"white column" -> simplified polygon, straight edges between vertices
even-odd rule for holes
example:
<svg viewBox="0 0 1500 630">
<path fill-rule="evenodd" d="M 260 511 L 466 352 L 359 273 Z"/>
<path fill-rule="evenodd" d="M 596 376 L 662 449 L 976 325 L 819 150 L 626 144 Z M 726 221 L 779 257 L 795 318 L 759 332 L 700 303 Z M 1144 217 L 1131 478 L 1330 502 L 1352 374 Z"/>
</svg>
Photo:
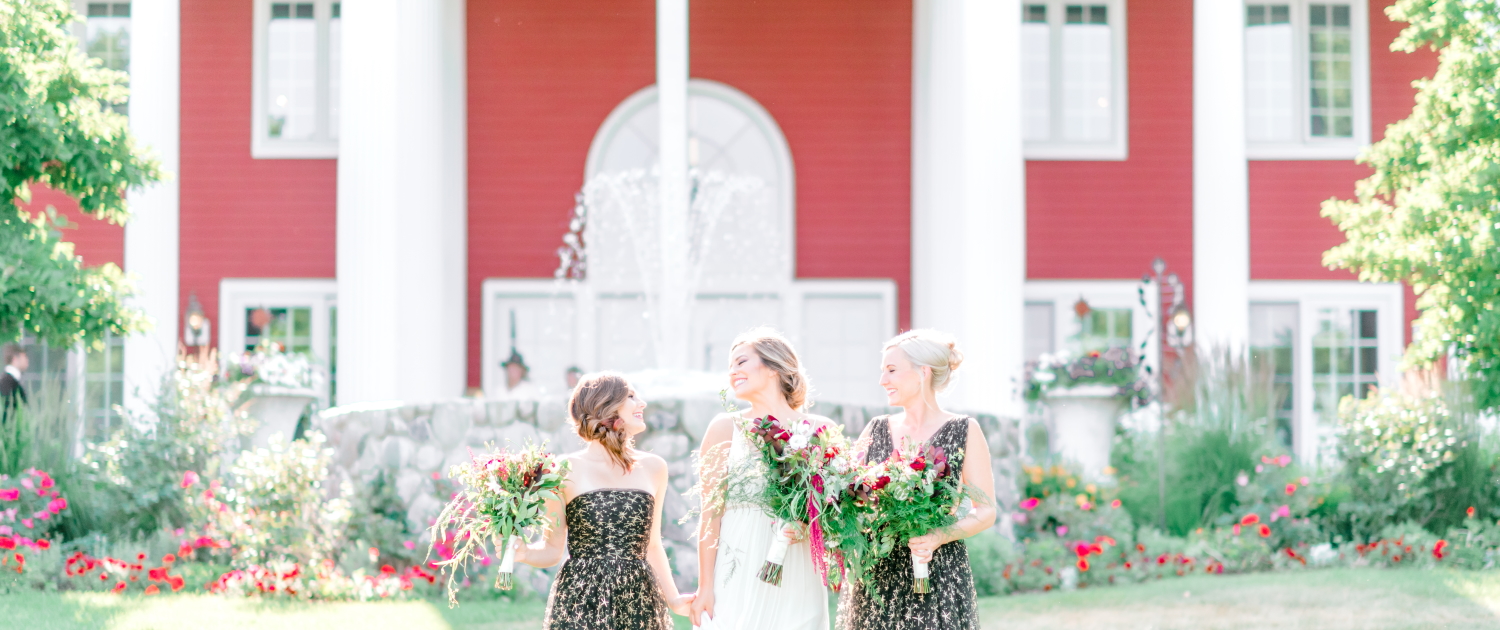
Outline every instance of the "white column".
<svg viewBox="0 0 1500 630">
<path fill-rule="evenodd" d="M 1022 367 L 1025 264 L 1025 166 L 1022 151 L 1020 92 L 1020 6 L 1016 0 L 916 0 L 915 9 L 913 134 L 912 301 L 914 326 L 940 329 L 954 334 L 967 356 L 949 405 L 969 411 L 1015 412 L 1014 378 Z"/>
<path fill-rule="evenodd" d="M 1201 345 L 1240 347 L 1248 341 L 1249 230 L 1248 223 L 1248 172 L 1245 135 L 1244 80 L 1244 7 L 1238 0 L 1194 0 L 1193 140 L 1194 144 L 1193 183 L 1194 224 L 1192 294 L 1196 341 Z"/>
<path fill-rule="evenodd" d="M 130 55 L 130 129 L 139 143 L 154 153 L 168 175 L 167 180 L 128 194 L 132 217 L 124 229 L 124 271 L 136 275 L 137 294 L 131 303 L 145 313 L 155 326 L 151 331 L 125 338 L 124 370 L 126 405 L 133 410 L 145 411 L 156 398 L 164 375 L 175 365 L 179 325 L 179 167 L 180 19 L 179 0 L 135 0 L 132 4 Z"/>
<path fill-rule="evenodd" d="M 459 396 L 464 390 L 466 336 L 465 315 L 466 242 L 463 65 L 464 37 L 463 0 L 346 0 L 343 6 L 343 85 L 338 174 L 338 404 L 391 400 L 427 401 Z"/>
<path fill-rule="evenodd" d="M 688 141 L 687 90 L 689 71 L 688 0 L 657 0 L 656 56 L 659 124 L 659 167 L 661 279 L 656 314 L 661 321 L 652 323 L 656 329 L 657 369 L 684 369 L 688 367 L 687 336 L 678 332 L 687 329 L 692 300 L 687 282 L 689 200 L 687 145 Z"/>
</svg>

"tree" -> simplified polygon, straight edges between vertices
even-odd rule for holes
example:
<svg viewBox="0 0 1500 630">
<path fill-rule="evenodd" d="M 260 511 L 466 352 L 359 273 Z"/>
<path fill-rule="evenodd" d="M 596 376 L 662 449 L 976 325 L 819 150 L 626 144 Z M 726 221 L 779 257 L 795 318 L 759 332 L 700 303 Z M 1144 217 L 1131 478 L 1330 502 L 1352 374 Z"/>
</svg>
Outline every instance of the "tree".
<svg viewBox="0 0 1500 630">
<path fill-rule="evenodd" d="M 1375 173 L 1357 184 L 1355 200 L 1329 199 L 1321 211 L 1344 231 L 1347 241 L 1324 253 L 1325 265 L 1353 270 L 1365 281 L 1404 281 L 1414 288 L 1421 314 L 1407 358 L 1408 365 L 1428 365 L 1452 353 L 1466 372 L 1477 406 L 1484 410 L 1500 406 L 1500 309 L 1494 308 L 1500 289 L 1500 105 L 1500 0 L 1400 0 L 1386 11 L 1391 18 L 1409 23 L 1391 47 L 1409 53 L 1427 44 L 1439 51 L 1439 67 L 1434 77 L 1413 83 L 1419 89 L 1411 116 L 1388 127 L 1385 138 L 1368 149 L 1359 160 L 1373 167 Z"/>
<path fill-rule="evenodd" d="M 126 100 L 126 76 L 85 55 L 67 27 L 79 19 L 66 0 L 0 0 L 0 179 L 0 303 L 0 340 L 14 340 L 25 329 L 51 343 L 68 346 L 80 341 L 99 343 L 106 332 L 125 335 L 142 327 L 145 318 L 125 304 L 132 288 L 118 267 L 110 264 L 87 268 L 60 233 L 69 224 L 52 209 L 33 215 L 19 205 L 30 200 L 30 186 L 43 185 L 75 198 L 85 214 L 120 225 L 128 218 L 125 191 L 162 179 L 161 168 L 138 147 L 129 132 L 126 118 L 110 107 Z"/>
</svg>

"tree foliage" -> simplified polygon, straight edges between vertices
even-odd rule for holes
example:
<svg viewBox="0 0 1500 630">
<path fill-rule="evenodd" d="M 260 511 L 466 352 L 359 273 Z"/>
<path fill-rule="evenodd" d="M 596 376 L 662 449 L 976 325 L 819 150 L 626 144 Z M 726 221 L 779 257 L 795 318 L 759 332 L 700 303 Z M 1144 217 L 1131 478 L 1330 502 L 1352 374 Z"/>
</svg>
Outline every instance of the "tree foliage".
<svg viewBox="0 0 1500 630">
<path fill-rule="evenodd" d="M 1493 307 L 1500 290 L 1500 96 L 1500 0 L 1400 0 L 1386 11 L 1391 18 L 1409 23 L 1391 48 L 1409 53 L 1428 45 L 1439 51 L 1439 67 L 1434 77 L 1413 83 L 1419 89 L 1411 116 L 1388 127 L 1385 138 L 1368 149 L 1359 160 L 1373 167 L 1375 174 L 1357 183 L 1355 200 L 1331 199 L 1323 204 L 1323 215 L 1335 221 L 1348 240 L 1325 253 L 1326 265 L 1356 271 L 1362 281 L 1404 281 L 1414 288 L 1422 312 L 1407 361 L 1414 365 L 1429 364 L 1453 352 L 1462 360 L 1479 408 L 1500 407 L 1500 313 Z"/>
<path fill-rule="evenodd" d="M 42 185 L 73 197 L 85 214 L 120 225 L 128 218 L 125 191 L 161 179 L 160 167 L 138 147 L 128 131 L 127 119 L 110 107 L 126 101 L 126 75 L 105 68 L 82 52 L 67 26 L 79 19 L 65 0 L 0 0 L 0 180 L 0 315 L 0 340 L 17 338 L 23 327 L 41 338 L 60 345 L 100 340 L 106 331 L 123 334 L 140 328 L 143 319 L 123 303 L 131 287 L 115 264 L 86 267 L 60 232 L 70 224 L 51 210 L 34 214 L 20 207 L 30 200 L 30 186 Z"/>
</svg>

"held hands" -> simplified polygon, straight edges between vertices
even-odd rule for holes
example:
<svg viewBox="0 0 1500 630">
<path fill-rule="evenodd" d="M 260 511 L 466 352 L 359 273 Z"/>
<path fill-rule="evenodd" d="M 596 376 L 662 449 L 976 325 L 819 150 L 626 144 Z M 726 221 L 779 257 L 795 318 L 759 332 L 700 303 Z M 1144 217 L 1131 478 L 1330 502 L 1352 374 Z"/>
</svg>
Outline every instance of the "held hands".
<svg viewBox="0 0 1500 630">
<path fill-rule="evenodd" d="M 683 594 L 668 602 L 669 609 L 675 614 L 680 616 L 696 618 L 694 611 L 696 607 L 694 603 L 696 598 L 695 594 L 691 593 Z"/>
<path fill-rule="evenodd" d="M 693 597 L 688 615 L 695 627 L 702 626 L 704 618 L 712 619 L 714 614 L 714 592 L 710 589 L 702 589 L 696 594 Z"/>
<path fill-rule="evenodd" d="M 936 549 L 947 542 L 946 538 L 941 531 L 933 531 L 922 536 L 911 538 L 908 543 L 913 558 L 916 562 L 926 563 L 930 562 Z"/>
<path fill-rule="evenodd" d="M 782 532 L 784 536 L 788 539 L 790 544 L 796 544 L 804 541 L 807 537 L 807 526 L 800 522 L 790 522 L 784 524 Z"/>
</svg>

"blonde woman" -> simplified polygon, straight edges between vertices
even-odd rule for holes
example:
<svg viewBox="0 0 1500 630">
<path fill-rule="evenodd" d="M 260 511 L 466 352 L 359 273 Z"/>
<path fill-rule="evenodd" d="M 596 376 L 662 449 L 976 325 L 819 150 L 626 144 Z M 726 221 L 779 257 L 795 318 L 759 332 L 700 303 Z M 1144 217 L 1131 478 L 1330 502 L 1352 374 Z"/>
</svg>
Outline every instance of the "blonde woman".
<svg viewBox="0 0 1500 630">
<path fill-rule="evenodd" d="M 812 563 L 802 524 L 778 524 L 758 506 L 714 494 L 725 487 L 744 489 L 753 479 L 724 479 L 725 475 L 746 475 L 747 463 L 756 456 L 744 437 L 745 422 L 770 415 L 785 423 L 807 427 L 834 426 L 828 419 L 807 414 L 808 380 L 790 343 L 776 331 L 758 327 L 738 336 L 731 345 L 728 379 L 736 399 L 750 403 L 749 411 L 716 416 L 704 434 L 702 446 L 705 511 L 699 525 L 699 589 L 691 608 L 694 626 L 719 630 L 825 630 L 829 627 L 827 590 Z M 792 542 L 785 555 L 780 586 L 761 581 L 758 574 L 779 528 Z"/>
<path fill-rule="evenodd" d="M 992 526 L 996 518 L 993 475 L 987 440 L 975 419 L 941 409 L 935 396 L 949 385 L 963 358 L 951 336 L 931 330 L 913 330 L 888 341 L 882 351 L 880 384 L 885 391 L 889 405 L 903 408 L 903 412 L 871 420 L 858 442 L 865 447 L 864 462 L 880 462 L 894 453 L 929 445 L 942 448 L 950 457 L 950 465 L 970 491 L 975 508 L 952 526 L 911 539 L 906 546 L 899 546 L 877 565 L 872 574 L 878 596 L 871 597 L 863 586 L 844 589 L 839 611 L 840 630 L 879 630 L 978 629 L 974 585 L 963 540 Z M 932 592 L 919 595 L 913 592 L 913 561 L 927 564 Z"/>
<path fill-rule="evenodd" d="M 571 468 L 563 487 L 561 507 L 551 500 L 548 506 L 556 523 L 559 510 L 565 517 L 542 541 L 517 550 L 516 560 L 537 567 L 552 567 L 563 557 L 565 548 L 570 555 L 552 585 L 543 626 L 549 630 L 670 630 L 673 626 L 669 610 L 686 616 L 693 596 L 678 593 L 661 539 L 662 506 L 668 478 L 666 462 L 661 457 L 633 449 L 633 437 L 645 429 L 644 411 L 647 405 L 621 375 L 605 372 L 584 376 L 573 391 L 569 403 L 570 420 L 587 446 L 565 456 Z"/>
</svg>

